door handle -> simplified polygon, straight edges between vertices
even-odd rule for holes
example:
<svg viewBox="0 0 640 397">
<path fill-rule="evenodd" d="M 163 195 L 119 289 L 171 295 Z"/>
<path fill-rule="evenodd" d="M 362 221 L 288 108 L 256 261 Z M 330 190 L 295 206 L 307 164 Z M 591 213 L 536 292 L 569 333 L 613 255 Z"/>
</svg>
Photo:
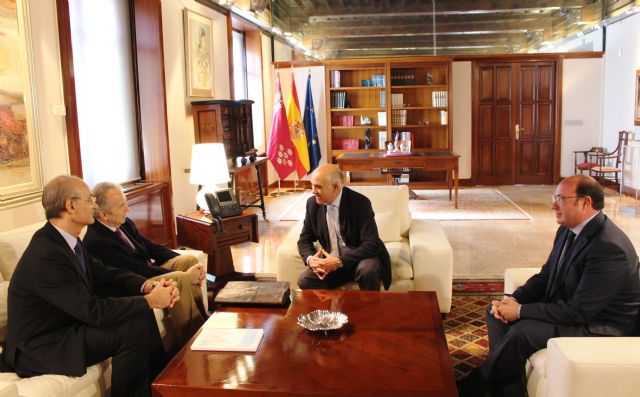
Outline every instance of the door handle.
<svg viewBox="0 0 640 397">
<path fill-rule="evenodd" d="M 516 124 L 515 127 L 515 139 L 518 140 L 519 140 L 520 136 L 520 133 L 524 131 L 524 129 L 522 128 L 520 128 L 519 124 Z"/>
</svg>

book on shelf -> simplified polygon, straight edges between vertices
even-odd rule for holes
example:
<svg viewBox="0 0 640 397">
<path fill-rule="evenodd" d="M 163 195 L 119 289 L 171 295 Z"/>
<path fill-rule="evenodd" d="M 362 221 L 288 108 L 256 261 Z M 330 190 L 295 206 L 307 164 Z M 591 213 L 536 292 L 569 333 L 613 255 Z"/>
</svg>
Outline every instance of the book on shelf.
<svg viewBox="0 0 640 397">
<path fill-rule="evenodd" d="M 331 95 L 331 107 L 334 108 L 346 108 L 347 102 L 347 97 L 346 92 L 342 91 L 338 91 L 336 92 L 332 92 Z"/>
<path fill-rule="evenodd" d="M 333 139 L 332 142 L 332 146 L 334 150 L 358 150 L 359 148 L 359 140 L 357 139 Z"/>
<path fill-rule="evenodd" d="M 440 113 L 440 124 L 443 125 L 447 125 L 448 123 L 448 115 L 446 110 L 441 110 Z"/>
<path fill-rule="evenodd" d="M 379 112 L 377 113 L 378 117 L 378 126 L 386 126 L 387 123 L 386 112 Z"/>
<path fill-rule="evenodd" d="M 403 93 L 392 93 L 391 95 L 392 103 L 392 107 L 394 108 L 403 107 L 404 104 L 403 99 Z"/>
<path fill-rule="evenodd" d="M 444 107 L 448 106 L 448 95 L 446 91 L 436 91 L 432 92 L 432 106 L 435 107 Z"/>
<path fill-rule="evenodd" d="M 229 281 L 216 296 L 214 300 L 215 304 L 232 305 L 249 305 L 253 306 L 270 305 L 276 305 L 283 306 L 288 303 L 290 282 L 280 281 Z"/>
<path fill-rule="evenodd" d="M 392 110 L 392 126 L 397 126 L 406 125 L 407 119 L 407 110 Z"/>
<path fill-rule="evenodd" d="M 331 73 L 330 78 L 331 76 L 331 87 L 336 88 L 337 88 L 341 87 L 340 82 L 340 71 L 338 70 L 333 70 Z"/>
<path fill-rule="evenodd" d="M 386 132 L 385 130 L 381 130 L 378 132 L 379 138 L 378 136 L 379 143 L 378 148 L 381 149 L 386 149 L 385 144 L 386 140 L 387 142 L 387 137 Z"/>
<path fill-rule="evenodd" d="M 200 332 L 194 341 L 191 346 L 191 350 L 206 351 L 228 351 L 251 352 L 256 352 L 264 334 L 263 329 L 233 328 L 223 328 L 203 326 Z"/>
</svg>

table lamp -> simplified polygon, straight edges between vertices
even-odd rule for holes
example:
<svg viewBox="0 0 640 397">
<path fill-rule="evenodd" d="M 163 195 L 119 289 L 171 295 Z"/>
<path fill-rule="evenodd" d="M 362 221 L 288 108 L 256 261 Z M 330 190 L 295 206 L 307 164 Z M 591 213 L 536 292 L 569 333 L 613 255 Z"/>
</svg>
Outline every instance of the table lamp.
<svg viewBox="0 0 640 397">
<path fill-rule="evenodd" d="M 190 183 L 203 186 L 196 195 L 196 202 L 199 207 L 204 210 L 208 210 L 207 204 L 205 198 L 205 194 L 228 188 L 228 183 L 230 179 L 227 161 L 223 143 L 193 144 L 192 151 L 190 174 Z"/>
</svg>

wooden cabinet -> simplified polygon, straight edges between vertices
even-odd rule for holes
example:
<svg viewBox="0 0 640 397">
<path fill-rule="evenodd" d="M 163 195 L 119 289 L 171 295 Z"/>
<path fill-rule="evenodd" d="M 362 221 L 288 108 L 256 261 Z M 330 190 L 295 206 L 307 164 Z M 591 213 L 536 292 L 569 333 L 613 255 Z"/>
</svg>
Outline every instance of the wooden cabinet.
<svg viewBox="0 0 640 397">
<path fill-rule="evenodd" d="M 227 100 L 211 100 L 209 101 L 198 101 L 192 102 L 195 133 L 195 143 L 202 143 L 219 142 L 224 143 L 227 159 L 233 159 L 244 154 L 254 147 L 251 107 L 254 101 L 248 100 L 235 101 Z"/>
<path fill-rule="evenodd" d="M 337 156 L 346 153 L 381 152 L 385 150 L 385 142 L 394 141 L 397 135 L 411 138 L 411 150 L 422 152 L 450 152 L 452 148 L 452 136 L 450 103 L 451 93 L 451 59 L 447 57 L 413 57 L 409 58 L 387 58 L 383 59 L 326 61 L 325 74 L 327 91 L 328 156 L 334 163 Z M 419 182 L 440 181 L 448 177 L 442 172 L 412 170 L 411 180 Z"/>
<path fill-rule="evenodd" d="M 195 138 L 195 143 L 224 143 L 226 155 L 230 165 L 230 169 L 235 168 L 237 157 L 244 156 L 246 152 L 254 148 L 252 120 L 252 112 L 251 107 L 254 101 L 248 100 L 235 101 L 227 100 L 192 101 Z M 256 167 L 261 167 L 262 180 L 267 181 L 267 171 L 266 162 L 254 167 L 248 167 L 238 171 L 234 176 L 234 187 L 241 204 L 248 205 L 260 199 L 258 177 Z"/>
</svg>

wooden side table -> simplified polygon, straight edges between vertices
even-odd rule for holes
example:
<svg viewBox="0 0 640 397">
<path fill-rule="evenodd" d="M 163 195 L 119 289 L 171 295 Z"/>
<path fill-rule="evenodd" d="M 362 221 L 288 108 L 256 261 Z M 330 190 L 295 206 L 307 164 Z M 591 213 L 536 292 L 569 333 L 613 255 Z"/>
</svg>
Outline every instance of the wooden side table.
<svg viewBox="0 0 640 397">
<path fill-rule="evenodd" d="M 231 253 L 231 246 L 247 242 L 259 242 L 257 215 L 245 212 L 238 216 L 222 219 L 223 230 L 219 230 L 218 225 L 200 210 L 184 215 L 176 216 L 178 244 L 201 250 L 208 253 L 207 272 L 214 275 L 218 278 L 222 277 L 231 279 L 236 274 Z"/>
</svg>

